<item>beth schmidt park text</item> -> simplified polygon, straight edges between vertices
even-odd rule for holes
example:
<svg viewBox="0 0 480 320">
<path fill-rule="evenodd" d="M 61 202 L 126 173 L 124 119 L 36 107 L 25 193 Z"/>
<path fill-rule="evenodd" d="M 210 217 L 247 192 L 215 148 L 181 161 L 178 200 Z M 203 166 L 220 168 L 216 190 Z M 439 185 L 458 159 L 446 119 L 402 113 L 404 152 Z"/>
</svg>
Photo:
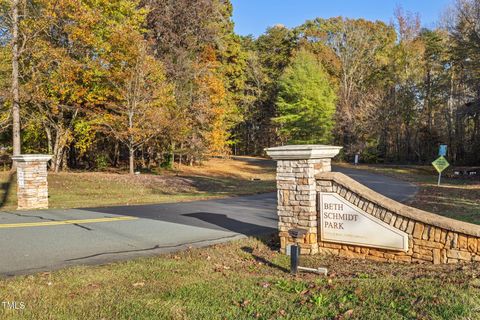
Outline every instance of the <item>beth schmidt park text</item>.
<svg viewBox="0 0 480 320">
<path fill-rule="evenodd" d="M 331 229 L 339 229 L 344 230 L 343 221 L 352 221 L 356 222 L 358 219 L 358 215 L 354 214 L 346 213 L 340 213 L 344 211 L 343 204 L 325 203 L 322 205 L 324 206 L 323 211 L 324 228 Z M 338 221 L 331 221 L 336 220 Z"/>
</svg>

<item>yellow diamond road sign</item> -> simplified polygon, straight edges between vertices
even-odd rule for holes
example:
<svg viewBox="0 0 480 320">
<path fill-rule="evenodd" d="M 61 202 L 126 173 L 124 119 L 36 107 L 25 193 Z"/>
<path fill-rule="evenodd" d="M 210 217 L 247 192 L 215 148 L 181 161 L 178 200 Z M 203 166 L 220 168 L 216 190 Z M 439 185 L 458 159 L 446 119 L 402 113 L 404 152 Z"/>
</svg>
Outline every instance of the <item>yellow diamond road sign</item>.
<svg viewBox="0 0 480 320">
<path fill-rule="evenodd" d="M 448 161 L 442 156 L 436 159 L 436 160 L 432 162 L 432 164 L 439 173 L 443 172 L 450 164 L 449 165 Z"/>
</svg>

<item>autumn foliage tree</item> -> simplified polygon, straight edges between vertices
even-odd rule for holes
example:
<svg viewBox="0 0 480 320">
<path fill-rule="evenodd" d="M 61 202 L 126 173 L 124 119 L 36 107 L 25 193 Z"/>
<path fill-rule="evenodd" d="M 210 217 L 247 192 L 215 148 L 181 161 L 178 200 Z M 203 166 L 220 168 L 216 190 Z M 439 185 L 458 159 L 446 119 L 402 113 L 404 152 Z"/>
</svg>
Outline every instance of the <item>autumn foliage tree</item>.
<svg viewBox="0 0 480 320">
<path fill-rule="evenodd" d="M 179 113 L 183 114 L 186 126 L 181 139 L 177 140 L 175 148 L 181 160 L 185 156 L 188 163 L 198 162 L 210 155 L 227 155 L 230 151 L 230 128 L 242 120 L 239 104 L 242 99 L 245 80 L 246 57 L 241 47 L 239 37 L 233 34 L 233 24 L 230 19 L 232 11 L 231 1 L 209 0 L 144 0 L 145 5 L 150 9 L 147 21 L 157 58 L 161 60 L 166 67 L 167 77 L 172 80 Z"/>
<path fill-rule="evenodd" d="M 226 144 L 228 140 L 228 105 L 226 99 L 227 93 L 219 71 L 220 64 L 217 60 L 215 51 L 207 46 L 201 56 L 200 62 L 196 65 L 198 72 L 195 82 L 198 90 L 196 98 L 192 106 L 192 111 L 195 115 L 193 121 L 198 121 L 198 128 L 202 128 L 204 149 L 205 150 L 201 150 L 203 154 L 220 155 L 227 153 Z"/>
<path fill-rule="evenodd" d="M 135 151 L 160 134 L 168 124 L 168 119 L 169 112 L 175 104 L 172 87 L 166 80 L 165 74 L 162 64 L 150 54 L 148 44 L 141 35 L 134 30 L 118 29 L 110 39 L 111 48 L 109 53 L 108 70 L 109 74 L 108 81 L 111 86 L 112 95 L 102 111 L 99 122 L 114 139 L 118 140 L 128 148 L 129 154 L 129 172 L 133 175 L 135 166 L 134 161 Z"/>
<path fill-rule="evenodd" d="M 76 142 L 84 142 L 90 139 L 74 139 L 80 133 L 89 134 L 89 132 L 75 130 L 80 122 L 89 121 L 86 117 L 87 113 L 103 103 L 111 95 L 105 79 L 110 77 L 108 67 L 104 59 L 104 53 L 108 51 L 111 45 L 109 42 L 112 34 L 121 26 L 129 26 L 140 32 L 140 24 L 145 15 L 136 2 L 125 0 L 112 2 L 108 1 L 98 1 L 94 2 L 67 0 L 53 1 L 39 1 L 30 3 L 32 15 L 26 17 L 22 23 L 22 32 L 29 41 L 27 44 L 30 49 L 23 54 L 21 64 L 24 71 L 25 89 L 24 104 L 30 107 L 31 111 L 26 119 L 27 129 L 45 132 L 47 144 L 46 151 L 53 154 L 52 169 L 56 171 L 66 164 L 67 148 L 74 147 Z"/>
<path fill-rule="evenodd" d="M 0 131 L 0 143 L 11 153 L 13 136 L 12 106 L 20 107 L 23 153 L 52 153 L 51 168 L 56 171 L 69 167 L 90 169 L 128 164 L 131 172 L 135 167 L 170 166 L 173 162 L 196 164 L 211 156 L 225 156 L 231 153 L 262 155 L 264 148 L 286 142 L 303 143 L 331 142 L 343 146 L 346 160 L 358 151 L 365 161 L 429 163 L 435 155 L 438 143 L 448 143 L 451 163 L 472 164 L 479 162 L 480 130 L 479 52 L 478 39 L 480 2 L 476 0 L 458 0 L 436 29 L 423 28 L 418 15 L 397 9 L 391 23 L 343 17 L 314 18 L 293 29 L 277 24 L 258 37 L 236 35 L 233 30 L 232 7 L 230 0 L 17 0 L 0 0 Z M 18 4 L 18 37 L 14 36 L 12 4 Z M 18 85 L 13 82 L 14 60 L 18 61 Z"/>
</svg>

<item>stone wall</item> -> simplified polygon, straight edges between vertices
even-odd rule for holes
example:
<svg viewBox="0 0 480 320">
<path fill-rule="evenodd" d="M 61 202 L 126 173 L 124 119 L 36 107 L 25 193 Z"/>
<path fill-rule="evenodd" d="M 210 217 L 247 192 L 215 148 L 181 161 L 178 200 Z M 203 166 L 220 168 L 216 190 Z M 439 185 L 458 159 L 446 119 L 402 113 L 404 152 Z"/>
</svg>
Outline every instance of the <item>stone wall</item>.
<svg viewBox="0 0 480 320">
<path fill-rule="evenodd" d="M 432 263 L 436 264 L 480 261 L 480 226 L 451 219 L 406 206 L 383 196 L 364 186 L 352 179 L 340 173 L 333 172 L 316 173 L 316 192 L 332 192 L 336 193 L 357 207 L 391 226 L 408 234 L 408 252 L 386 250 L 324 242 L 318 236 L 318 252 L 332 254 L 352 258 L 368 259 L 379 261 L 392 261 L 426 263 Z M 285 245 L 294 239 L 285 239 Z M 305 244 L 309 244 L 312 239 L 304 240 Z"/>
<path fill-rule="evenodd" d="M 277 161 L 277 173 L 279 232 L 282 251 L 286 252 L 289 245 L 294 243 L 294 239 L 289 237 L 288 230 L 295 228 L 305 229 L 307 233 L 299 245 L 303 254 L 315 254 L 319 252 L 353 258 L 368 259 L 380 261 L 394 261 L 414 263 L 451 263 L 480 261 L 480 226 L 463 222 L 406 206 L 379 194 L 341 173 L 331 172 L 331 159 L 340 152 L 341 147 L 320 145 L 290 145 L 270 148 L 266 149 L 267 154 Z M 365 229 L 351 229 L 355 233 L 325 233 L 323 239 L 335 239 L 337 243 L 322 241 L 320 218 L 319 198 L 332 197 L 332 192 L 336 200 L 341 201 L 359 213 L 364 224 L 375 223 L 376 232 L 376 237 L 360 236 L 360 231 L 366 234 Z M 385 246 L 380 244 L 386 234 L 378 230 L 387 230 L 401 237 L 401 245 Z M 373 248 L 372 239 L 378 240 L 380 234 L 382 238 L 375 246 L 385 248 L 394 248 L 399 250 Z M 360 243 L 364 246 L 338 243 L 339 242 Z M 345 236 L 354 237 L 349 241 L 345 240 Z"/>
<path fill-rule="evenodd" d="M 285 248 L 288 242 L 293 242 L 293 239 L 289 239 L 288 230 L 294 228 L 299 227 L 307 230 L 307 234 L 304 242 L 301 246 L 301 254 L 314 254 L 318 252 L 318 230 L 316 214 L 316 198 L 317 194 L 315 174 L 331 171 L 331 163 L 330 159 L 307 159 L 305 160 L 279 160 L 277 163 L 277 185 L 278 205 L 277 210 L 279 217 L 279 225 L 280 237 L 282 248 Z"/>
<path fill-rule="evenodd" d="M 48 208 L 48 191 L 47 168 L 47 162 L 50 158 L 50 156 L 38 155 L 21 155 L 21 156 L 12 157 L 16 163 L 17 169 L 17 192 L 18 210 L 34 209 L 43 209 Z"/>
</svg>

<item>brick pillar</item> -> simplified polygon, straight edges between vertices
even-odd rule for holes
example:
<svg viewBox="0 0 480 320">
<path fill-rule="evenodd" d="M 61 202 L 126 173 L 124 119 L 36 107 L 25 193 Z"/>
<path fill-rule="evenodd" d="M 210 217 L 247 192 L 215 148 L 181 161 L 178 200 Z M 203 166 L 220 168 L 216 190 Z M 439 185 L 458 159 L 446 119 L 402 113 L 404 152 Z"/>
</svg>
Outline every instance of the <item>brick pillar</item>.
<svg viewBox="0 0 480 320">
<path fill-rule="evenodd" d="M 37 209 L 44 209 L 48 208 L 48 192 L 47 169 L 47 163 L 52 157 L 48 155 L 20 155 L 18 156 L 13 156 L 12 160 L 16 162 L 17 168 L 17 186 L 18 210 Z"/>
<path fill-rule="evenodd" d="M 341 147 L 320 145 L 292 145 L 265 149 L 267 153 L 272 159 L 277 160 L 277 192 L 278 202 L 277 211 L 279 218 L 279 233 L 282 251 L 284 251 L 288 245 L 294 243 L 293 239 L 289 238 L 288 230 L 294 228 L 302 228 L 308 230 L 303 243 L 300 244 L 302 254 L 315 254 L 318 250 L 318 234 L 316 200 L 316 185 L 315 174 L 322 172 L 327 172 L 331 171 L 331 159 L 340 152 Z"/>
</svg>

